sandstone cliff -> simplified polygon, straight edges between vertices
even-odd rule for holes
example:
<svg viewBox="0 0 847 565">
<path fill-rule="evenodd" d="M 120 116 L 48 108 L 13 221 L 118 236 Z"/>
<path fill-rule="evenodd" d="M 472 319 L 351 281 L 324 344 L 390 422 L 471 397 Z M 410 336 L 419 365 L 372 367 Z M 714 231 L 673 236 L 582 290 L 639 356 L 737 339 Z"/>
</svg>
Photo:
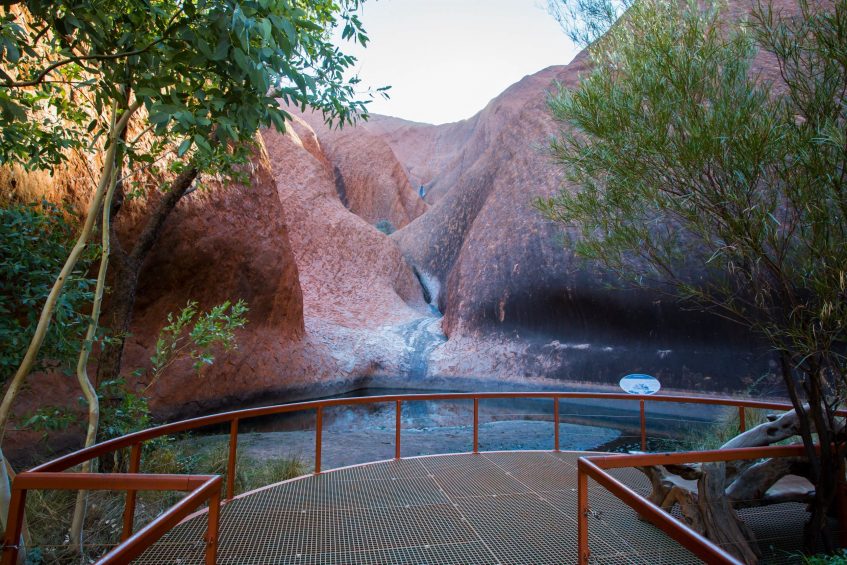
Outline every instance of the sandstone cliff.
<svg viewBox="0 0 847 565">
<path fill-rule="evenodd" d="M 768 371 L 768 359 L 746 335 L 715 320 L 685 312 L 655 293 L 613 290 L 607 273 L 574 259 L 561 232 L 533 210 L 532 199 L 554 193 L 563 181 L 544 150 L 556 129 L 546 107 L 546 97 L 556 81 L 572 87 L 589 68 L 584 52 L 567 65 L 547 68 L 514 84 L 468 121 L 435 126 L 378 115 L 356 126 L 331 131 L 314 115 L 296 113 L 286 134 L 264 130 L 249 187 L 206 186 L 179 204 L 143 273 L 125 364 L 127 370 L 145 366 L 167 313 L 180 309 L 190 298 L 205 308 L 227 299 L 245 298 L 250 304 L 250 323 L 239 335 L 239 348 L 197 376 L 183 365 L 151 390 L 153 406 L 161 416 L 175 417 L 253 401 L 266 402 L 340 391 L 369 382 L 370 377 L 394 379 L 402 386 L 425 386 L 434 377 L 530 382 L 559 387 L 562 380 L 613 384 L 626 372 L 644 371 L 659 375 L 669 387 L 741 391 L 747 381 Z M 84 200 L 77 190 L 54 180 L 32 177 L 26 193 Z M 146 203 L 138 202 L 122 213 L 121 230 L 130 240 Z M 757 68 L 767 77 L 775 76 L 772 61 L 760 57 Z M 399 229 L 389 238 L 374 227 L 383 220 Z M 748 10 L 740 1 L 730 7 L 732 19 Z"/>
<path fill-rule="evenodd" d="M 379 373 L 403 374 L 409 347 L 406 325 L 429 313 L 419 284 L 396 245 L 369 222 L 346 208 L 337 190 L 336 169 L 311 127 L 295 117 L 284 134 L 271 130 L 263 131 L 262 151 L 256 160 L 250 187 L 211 187 L 195 192 L 179 204 L 144 271 L 125 366 L 145 366 L 158 330 L 167 315 L 192 298 L 205 308 L 227 299 L 244 298 L 250 305 L 249 325 L 238 334 L 239 350 L 221 356 L 219 361 L 195 376 L 183 365 L 150 390 L 152 405 L 160 415 L 173 417 L 245 402 L 260 402 L 342 390 L 355 386 L 364 377 Z M 385 193 L 370 200 L 370 211 L 396 211 L 396 222 L 426 205 L 409 197 L 407 209 L 395 188 L 409 185 L 404 176 L 402 182 L 384 182 Z M 370 179 L 385 180 L 380 169 Z"/>
<path fill-rule="evenodd" d="M 405 170 L 386 141 L 379 135 L 373 133 L 366 127 L 329 128 L 318 114 L 297 112 L 299 119 L 295 120 L 295 130 L 300 132 L 307 127 L 321 150 L 321 157 L 328 162 L 332 172 L 336 191 L 340 200 L 345 207 L 371 224 L 387 220 L 392 228 L 401 228 L 425 212 L 429 208 L 410 183 Z"/>
</svg>

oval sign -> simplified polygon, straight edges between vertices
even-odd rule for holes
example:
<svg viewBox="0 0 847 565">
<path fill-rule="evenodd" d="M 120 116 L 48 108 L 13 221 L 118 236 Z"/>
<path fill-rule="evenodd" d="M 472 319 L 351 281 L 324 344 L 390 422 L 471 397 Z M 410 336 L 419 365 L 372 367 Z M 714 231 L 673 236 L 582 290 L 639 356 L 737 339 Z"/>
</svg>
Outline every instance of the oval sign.
<svg viewBox="0 0 847 565">
<path fill-rule="evenodd" d="M 660 390 L 661 386 L 660 382 L 655 377 L 644 374 L 630 374 L 623 377 L 619 383 L 620 387 L 626 392 L 630 394 L 642 394 L 649 395 L 654 394 Z"/>
</svg>

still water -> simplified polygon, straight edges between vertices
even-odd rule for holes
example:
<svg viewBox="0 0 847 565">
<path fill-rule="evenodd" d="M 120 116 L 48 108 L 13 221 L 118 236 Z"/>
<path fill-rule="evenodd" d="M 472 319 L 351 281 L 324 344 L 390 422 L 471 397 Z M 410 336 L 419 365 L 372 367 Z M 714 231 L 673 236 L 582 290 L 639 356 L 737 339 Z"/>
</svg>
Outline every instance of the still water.
<svg viewBox="0 0 847 565">
<path fill-rule="evenodd" d="M 395 402 L 362 405 L 324 408 L 322 443 L 322 467 L 326 469 L 392 458 L 395 452 Z M 401 452 L 403 457 L 471 451 L 473 438 L 473 400 L 443 401 L 404 401 L 401 414 Z M 638 401 L 580 400 L 560 401 L 560 446 L 562 450 L 604 450 L 637 444 L 640 439 Z M 479 410 L 479 433 L 480 451 L 553 449 L 554 443 L 553 401 L 548 399 L 482 399 Z M 249 419 L 240 423 L 239 450 L 255 459 L 298 458 L 308 466 L 314 463 L 315 439 L 315 410 Z M 726 409 L 698 405 L 647 403 L 647 426 L 649 435 L 667 440 L 682 439 L 703 430 L 727 413 Z M 326 398 L 342 398 L 421 393 L 463 392 L 459 390 L 370 387 L 358 389 Z M 285 403 L 286 399 L 268 399 L 263 405 Z M 210 430 L 212 436 L 224 430 Z"/>
</svg>

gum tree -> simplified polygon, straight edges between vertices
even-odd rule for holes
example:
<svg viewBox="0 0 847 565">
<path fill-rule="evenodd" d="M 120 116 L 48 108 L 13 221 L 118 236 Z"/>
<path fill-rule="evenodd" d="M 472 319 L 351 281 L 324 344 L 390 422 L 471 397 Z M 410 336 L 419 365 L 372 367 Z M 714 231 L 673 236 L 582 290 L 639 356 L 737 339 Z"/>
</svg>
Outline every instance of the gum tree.
<svg viewBox="0 0 847 565">
<path fill-rule="evenodd" d="M 5 431 L 14 399 L 32 369 L 67 280 L 87 246 L 101 216 L 102 253 L 89 329 L 78 360 L 77 374 L 89 405 L 88 445 L 95 440 L 99 412 L 97 398 L 86 370 L 96 333 L 109 259 L 118 267 L 112 289 L 110 324 L 118 337 L 104 347 L 99 376 L 117 377 L 124 334 L 128 327 L 140 268 L 171 212 L 182 197 L 196 187 L 199 175 L 215 175 L 237 180 L 245 178 L 241 167 L 250 158 L 253 139 L 260 127 L 284 128 L 286 104 L 319 109 L 329 121 L 350 121 L 366 107 L 354 91 L 356 80 L 344 78 L 355 61 L 328 41 L 333 28 L 343 26 L 343 38 L 364 43 L 368 41 L 356 14 L 361 0 L 193 0 L 189 1 L 113 0 L 72 0 L 56 2 L 33 1 L 3 3 L 0 13 L 0 110 L 4 122 L 0 137 L 0 165 L 19 164 L 28 170 L 52 169 L 66 162 L 73 151 L 96 156 L 101 170 L 92 176 L 92 190 L 85 219 L 73 248 L 52 287 L 25 353 L 0 405 L 0 438 Z M 125 199 L 140 191 L 152 195 L 141 233 L 130 250 L 121 245 L 112 221 Z M 9 494 L 4 462 L 0 451 L 0 516 L 5 520 Z M 78 540 L 78 526 L 71 538 Z"/>
<path fill-rule="evenodd" d="M 843 420 L 834 414 L 843 406 L 847 384 L 847 102 L 847 2 L 800 3 L 796 16 L 784 16 L 760 4 L 748 25 L 729 27 L 719 9 L 652 0 L 634 5 L 591 50 L 594 68 L 573 92 L 559 88 L 548 104 L 561 129 L 551 148 L 569 183 L 558 195 L 536 203 L 545 216 L 567 228 L 577 253 L 614 271 L 625 283 L 659 288 L 692 306 L 735 321 L 766 340 L 779 359 L 782 377 L 797 413 L 817 493 L 805 537 L 808 548 L 823 530 L 844 462 Z M 777 62 L 780 75 L 772 84 L 755 72 L 753 62 L 758 53 Z"/>
</svg>

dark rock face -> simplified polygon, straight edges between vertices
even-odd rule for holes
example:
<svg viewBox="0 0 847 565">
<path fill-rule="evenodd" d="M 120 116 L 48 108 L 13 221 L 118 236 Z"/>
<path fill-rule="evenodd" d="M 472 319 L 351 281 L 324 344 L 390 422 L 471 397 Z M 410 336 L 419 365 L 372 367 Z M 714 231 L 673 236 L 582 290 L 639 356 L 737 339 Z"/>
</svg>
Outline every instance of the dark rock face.
<svg viewBox="0 0 847 565">
<path fill-rule="evenodd" d="M 475 374 L 504 378 L 518 376 L 614 383 L 627 372 L 642 371 L 666 375 L 667 386 L 741 391 L 753 378 L 769 371 L 769 359 L 758 343 L 738 327 L 714 317 L 684 310 L 659 292 L 616 289 L 610 274 L 573 256 L 558 228 L 542 218 L 532 205 L 533 199 L 554 194 L 563 182 L 545 149 L 556 128 L 546 106 L 546 93 L 554 88 L 554 80 L 572 88 L 589 68 L 584 52 L 566 67 L 550 67 L 515 84 L 468 121 L 442 126 L 424 126 L 379 118 L 365 127 L 379 129 L 398 156 L 412 155 L 407 164 L 410 177 L 421 175 L 422 163 L 440 163 L 441 173 L 427 170 L 433 204 L 428 212 L 392 236 L 417 270 L 433 280 L 439 308 L 445 313 L 444 329 L 451 340 L 439 350 L 433 370 L 437 374 Z M 433 139 L 459 137 L 462 144 L 443 144 L 443 154 Z M 478 362 L 475 368 L 457 357 L 468 354 Z M 410 151 L 419 142 L 426 157 Z"/>
</svg>

